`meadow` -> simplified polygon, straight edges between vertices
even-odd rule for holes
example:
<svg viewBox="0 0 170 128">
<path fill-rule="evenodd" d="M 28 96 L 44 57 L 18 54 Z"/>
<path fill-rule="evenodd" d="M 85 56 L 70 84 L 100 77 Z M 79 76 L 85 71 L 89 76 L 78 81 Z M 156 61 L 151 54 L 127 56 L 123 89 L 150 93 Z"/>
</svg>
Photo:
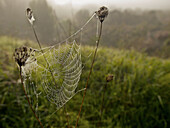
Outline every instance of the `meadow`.
<svg viewBox="0 0 170 128">
<path fill-rule="evenodd" d="M 92 74 L 89 83 L 78 127 L 81 128 L 99 128 L 97 127 L 109 128 L 170 128 L 170 101 L 169 103 L 170 95 L 170 60 L 156 57 L 149 57 L 146 53 L 142 53 L 132 50 L 123 50 L 101 46 L 98 51 Z M 27 40 L 22 40 L 5 36 L 1 36 L 0 39 L 0 128 L 36 128 L 40 127 L 30 109 L 23 91 L 20 80 L 18 68 L 14 60 L 13 55 L 14 49 L 22 46 L 37 47 L 34 42 Z M 64 108 L 62 108 L 52 115 L 48 113 L 52 113 L 56 110 L 54 105 L 47 101 L 45 97 L 40 97 L 39 102 L 39 117 L 45 127 L 56 128 L 63 128 L 68 126 Z M 73 97 L 65 106 L 69 120 L 69 127 L 75 127 L 77 116 L 82 99 L 83 93 L 82 91 Z M 78 88 L 84 88 L 90 68 L 94 49 L 92 46 L 81 46 L 82 53 L 84 66 Z M 100 115 L 102 98 L 106 86 L 106 91 L 104 97 L 104 102 L 102 120 Z M 106 82 L 106 76 L 113 73 L 113 80 L 109 82 Z M 93 53 L 89 58 L 87 53 Z"/>
</svg>

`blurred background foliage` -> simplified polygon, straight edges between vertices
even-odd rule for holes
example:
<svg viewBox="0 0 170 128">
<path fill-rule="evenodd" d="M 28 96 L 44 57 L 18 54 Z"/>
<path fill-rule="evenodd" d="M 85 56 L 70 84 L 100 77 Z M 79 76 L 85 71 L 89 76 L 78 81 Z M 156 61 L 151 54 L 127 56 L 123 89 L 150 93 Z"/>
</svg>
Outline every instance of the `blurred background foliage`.
<svg viewBox="0 0 170 128">
<path fill-rule="evenodd" d="M 170 126 L 170 65 L 170 18 L 169 11 L 150 10 L 146 11 L 126 9 L 127 10 L 110 9 L 109 15 L 104 24 L 102 39 L 88 88 L 79 123 L 79 128 L 91 128 L 95 127 L 112 128 L 169 128 Z M 64 7 L 58 6 L 50 6 L 46 0 L 30 0 L 26 1 L 20 0 L 0 0 L 0 88 L 0 128 L 37 128 L 39 125 L 36 120 L 31 111 L 24 95 L 19 76 L 19 71 L 14 61 L 13 56 L 14 49 L 24 45 L 36 48 L 37 46 L 33 33 L 25 16 L 25 10 L 28 6 L 32 8 L 36 19 L 35 26 L 39 37 L 44 46 L 51 45 L 63 40 L 81 27 L 89 18 L 94 11 L 99 8 L 84 9 L 78 10 L 70 9 L 70 4 Z M 93 52 L 95 44 L 96 20 L 94 19 L 88 24 L 88 28 L 84 30 L 82 39 L 82 58 L 85 65 L 79 85 L 80 89 L 84 87 L 86 82 L 90 67 L 92 55 L 88 58 L 83 56 L 87 56 Z M 58 128 L 67 127 L 67 122 L 63 108 L 58 111 L 53 115 L 49 115 L 55 111 L 55 106 L 49 102 L 43 97 L 40 97 L 39 104 L 40 118 L 45 127 Z M 80 92 L 66 104 L 67 113 L 69 117 L 70 126 L 74 127 L 82 98 L 84 92 Z M 102 121 L 100 123 L 100 111 L 104 86 L 107 86 L 105 95 L 103 115 Z M 113 81 L 106 84 L 106 78 L 107 74 L 114 74 Z"/>
<path fill-rule="evenodd" d="M 80 119 L 79 128 L 96 127 L 131 127 L 133 128 L 138 127 L 144 128 L 142 127 L 152 128 L 156 127 L 163 128 L 161 127 L 168 128 L 170 123 L 170 105 L 169 101 L 170 95 L 170 61 L 168 60 L 153 57 L 149 57 L 145 54 L 142 54 L 133 50 L 129 51 L 119 50 L 111 48 L 103 48 L 105 47 L 99 49 L 96 62 L 95 63 L 92 75 L 90 81 L 84 105 L 82 109 L 82 115 Z M 1 65 L 0 70 L 0 83 L 1 81 L 0 90 L 0 126 L 5 128 L 10 127 L 25 128 L 40 127 L 31 111 L 26 100 L 20 83 L 19 72 L 12 56 L 15 47 L 18 47 L 22 45 L 37 47 L 30 41 L 22 40 L 6 37 L 0 37 L 0 44 L 1 49 L 0 60 Z M 55 106 L 49 102 L 44 97 L 40 97 L 39 104 L 40 118 L 45 127 L 66 127 L 67 123 L 63 108 L 58 111 L 53 115 L 51 115 L 55 110 Z M 83 95 L 83 91 L 71 99 L 66 105 L 70 126 L 74 126 Z M 89 58 L 83 57 L 83 62 L 85 62 L 85 66 L 79 84 L 79 88 L 84 88 L 91 63 L 92 55 Z M 103 117 L 102 123 L 100 123 L 100 113 L 103 91 L 105 84 L 107 87 L 105 95 Z M 82 55 L 93 52 L 94 47 L 88 46 L 82 46 Z M 106 76 L 109 73 L 114 75 L 113 80 L 106 85 Z"/>
</svg>

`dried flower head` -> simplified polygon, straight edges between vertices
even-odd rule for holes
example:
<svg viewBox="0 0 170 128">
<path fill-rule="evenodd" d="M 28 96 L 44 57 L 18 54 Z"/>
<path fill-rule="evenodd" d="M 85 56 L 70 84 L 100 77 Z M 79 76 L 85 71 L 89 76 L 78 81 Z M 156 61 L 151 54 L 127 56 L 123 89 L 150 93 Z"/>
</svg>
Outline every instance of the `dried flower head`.
<svg viewBox="0 0 170 128">
<path fill-rule="evenodd" d="M 101 22 L 105 21 L 104 20 L 108 15 L 108 8 L 104 6 L 100 7 L 100 8 L 97 12 L 96 10 L 96 15 L 97 15 L 100 21 Z"/>
<path fill-rule="evenodd" d="M 33 57 L 34 55 L 32 49 L 33 48 L 28 48 L 24 46 L 23 47 L 17 48 L 15 49 L 14 56 L 16 62 L 21 68 L 21 66 L 25 66 L 26 63 L 29 57 Z"/>
<path fill-rule="evenodd" d="M 113 80 L 113 74 L 108 74 L 106 78 L 106 82 L 109 82 Z"/>
<path fill-rule="evenodd" d="M 35 19 L 33 15 L 33 11 L 29 8 L 27 8 L 26 11 L 26 15 L 28 20 L 31 24 L 32 25 L 34 24 L 32 23 L 36 20 Z"/>
</svg>

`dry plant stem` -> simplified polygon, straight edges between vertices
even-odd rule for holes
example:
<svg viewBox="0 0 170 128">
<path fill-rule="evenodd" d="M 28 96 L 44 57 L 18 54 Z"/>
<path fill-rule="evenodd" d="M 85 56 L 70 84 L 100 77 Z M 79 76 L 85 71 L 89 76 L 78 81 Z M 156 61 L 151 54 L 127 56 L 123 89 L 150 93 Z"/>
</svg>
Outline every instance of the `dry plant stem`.
<svg viewBox="0 0 170 128">
<path fill-rule="evenodd" d="M 100 40 L 102 32 L 102 23 L 101 21 L 100 30 L 99 37 L 96 43 L 96 47 L 92 62 L 89 74 L 87 80 L 84 92 L 81 106 L 80 107 L 79 113 L 77 118 L 77 122 L 76 123 L 75 128 L 77 127 L 80 116 L 81 111 L 84 101 L 85 97 L 88 84 L 90 77 L 90 76 L 92 72 L 93 67 L 97 52 Z"/>
<path fill-rule="evenodd" d="M 45 56 L 43 51 L 39 40 L 33 25 L 31 25 L 36 39 L 39 46 L 42 54 L 43 54 L 43 56 L 46 62 L 52 77 L 54 83 L 57 88 L 57 84 L 53 75 L 52 71 L 48 62 Z M 67 114 L 66 116 L 68 124 L 68 128 L 69 128 L 69 120 Z M 67 113 L 66 110 L 65 111 L 64 109 L 65 113 Z M 64 108 L 65 110 L 65 105 Z"/>
<path fill-rule="evenodd" d="M 34 115 L 39 123 L 41 127 L 42 128 L 43 128 L 43 126 L 41 122 L 33 109 L 28 97 L 24 87 L 22 75 L 21 72 L 22 74 L 22 69 L 20 65 L 20 73 L 21 83 L 23 87 L 24 93 L 29 104 L 30 108 L 32 111 Z"/>
<path fill-rule="evenodd" d="M 55 85 L 56 87 L 57 85 L 55 81 L 55 79 L 53 75 L 52 71 L 48 62 L 45 56 L 43 51 L 39 40 L 33 25 L 31 25 L 35 36 L 40 49 L 46 62 L 50 72 Z"/>
</svg>

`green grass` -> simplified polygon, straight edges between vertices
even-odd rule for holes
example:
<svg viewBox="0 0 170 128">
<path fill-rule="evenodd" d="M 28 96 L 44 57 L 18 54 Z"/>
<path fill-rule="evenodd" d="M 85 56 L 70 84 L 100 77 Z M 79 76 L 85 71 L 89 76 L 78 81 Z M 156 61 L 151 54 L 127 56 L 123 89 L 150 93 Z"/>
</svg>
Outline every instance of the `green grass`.
<svg viewBox="0 0 170 128">
<path fill-rule="evenodd" d="M 170 60 L 165 60 L 158 58 L 149 57 L 144 54 L 138 53 L 134 51 L 126 51 L 108 48 L 100 47 L 97 56 L 92 75 L 90 79 L 88 88 L 79 123 L 79 128 L 95 128 L 99 127 L 100 116 L 100 111 L 104 86 L 106 83 L 105 77 L 109 74 L 113 74 L 114 78 L 112 82 L 108 83 L 105 98 L 102 124 L 100 126 L 106 128 L 166 128 L 170 127 L 170 101 L 169 103 L 170 95 Z M 15 48 L 24 45 L 36 47 L 33 42 L 6 37 L 0 37 L 0 110 L 0 127 L 5 128 L 37 128 L 39 126 L 29 107 L 23 92 L 21 84 L 20 85 L 19 71 L 12 57 Z M 50 117 L 49 113 L 55 112 L 55 106 L 49 102 L 42 96 L 39 101 L 39 109 L 42 122 L 45 127 L 56 128 L 63 128 L 67 126 L 67 123 L 63 108 L 62 108 Z M 66 105 L 67 111 L 69 115 L 69 122 L 71 126 L 75 126 L 77 116 L 83 95 L 83 91 L 71 99 Z M 87 46 L 82 46 L 82 57 L 85 64 L 79 85 L 79 88 L 84 88 L 92 60 L 92 54 L 89 59 L 87 57 L 95 48 Z"/>
</svg>

